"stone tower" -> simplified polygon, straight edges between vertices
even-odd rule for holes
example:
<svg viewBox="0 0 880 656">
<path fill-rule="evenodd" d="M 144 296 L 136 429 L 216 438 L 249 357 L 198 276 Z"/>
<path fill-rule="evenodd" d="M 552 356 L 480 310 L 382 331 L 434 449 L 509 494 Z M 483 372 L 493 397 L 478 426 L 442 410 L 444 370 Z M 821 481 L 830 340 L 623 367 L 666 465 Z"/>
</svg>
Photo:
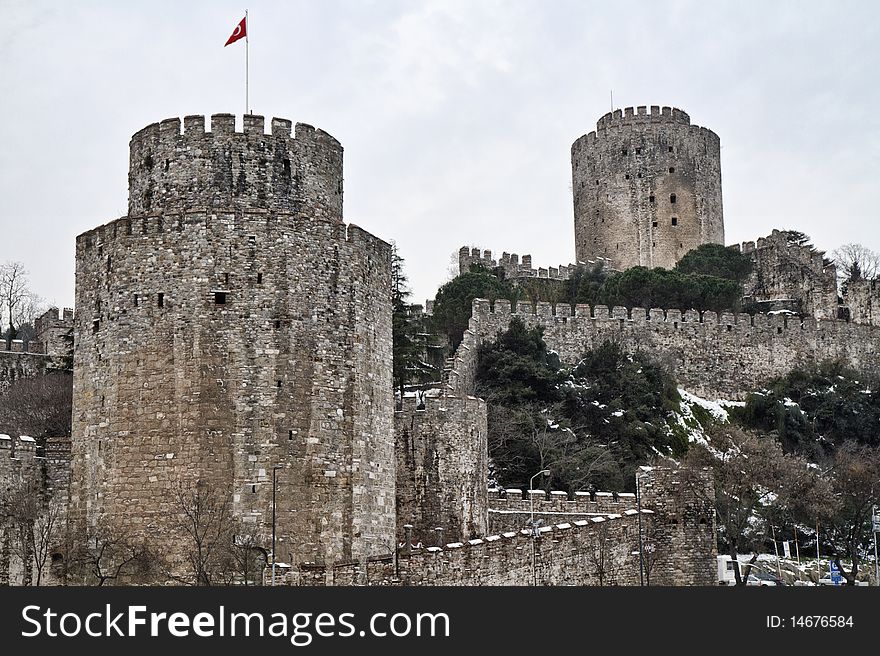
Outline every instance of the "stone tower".
<svg viewBox="0 0 880 656">
<path fill-rule="evenodd" d="M 604 258 L 610 267 L 620 270 L 635 266 L 671 268 L 689 250 L 707 243 L 724 243 L 719 138 L 712 130 L 691 124 L 688 114 L 676 108 L 640 107 L 613 111 L 599 119 L 596 130 L 577 139 L 572 146 L 572 162 L 576 256 L 579 263 Z"/>
<path fill-rule="evenodd" d="M 277 468 L 276 502 L 278 559 L 284 561 L 329 563 L 387 552 L 395 537 L 395 466 L 391 369 L 390 245 L 342 219 L 342 147 L 332 136 L 313 127 L 275 118 L 267 135 L 262 116 L 245 115 L 242 132 L 236 132 L 233 115 L 212 115 L 209 132 L 201 115 L 171 119 L 144 128 L 130 140 L 129 215 L 77 236 L 71 512 L 82 528 L 102 523 L 146 539 L 181 571 L 188 546 L 175 526 L 182 514 L 179 491 L 189 494 L 198 484 L 228 504 L 239 531 L 256 531 L 263 549 L 272 549 L 273 468 Z"/>
</svg>

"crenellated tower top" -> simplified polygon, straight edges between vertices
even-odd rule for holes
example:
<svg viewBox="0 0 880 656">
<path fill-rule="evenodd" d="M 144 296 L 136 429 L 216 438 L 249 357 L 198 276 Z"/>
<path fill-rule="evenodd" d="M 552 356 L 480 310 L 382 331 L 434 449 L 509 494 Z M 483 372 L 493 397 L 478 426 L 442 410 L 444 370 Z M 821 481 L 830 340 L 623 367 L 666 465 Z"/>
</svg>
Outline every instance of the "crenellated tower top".
<svg viewBox="0 0 880 656">
<path fill-rule="evenodd" d="M 327 133 L 306 124 L 297 123 L 292 133 L 292 121 L 279 118 L 271 119 L 270 132 L 266 134 L 264 116 L 244 115 L 241 132 L 235 130 L 236 117 L 231 114 L 215 114 L 210 117 L 210 130 L 206 130 L 205 116 L 191 115 L 183 118 L 171 118 L 149 125 L 133 135 L 130 144 L 129 193 L 129 215 L 133 217 L 199 209 L 209 209 L 241 211 L 256 209 L 290 212 L 296 215 L 342 220 L 342 186 L 343 148 L 337 140 Z"/>
</svg>

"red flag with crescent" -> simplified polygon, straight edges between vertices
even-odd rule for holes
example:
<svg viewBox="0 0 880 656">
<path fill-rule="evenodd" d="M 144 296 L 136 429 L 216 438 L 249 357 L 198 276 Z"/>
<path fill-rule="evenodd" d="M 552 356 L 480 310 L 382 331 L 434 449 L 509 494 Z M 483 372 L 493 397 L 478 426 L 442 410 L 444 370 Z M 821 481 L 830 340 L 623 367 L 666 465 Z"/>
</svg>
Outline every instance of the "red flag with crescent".
<svg viewBox="0 0 880 656">
<path fill-rule="evenodd" d="M 246 37 L 247 33 L 246 18 L 245 16 L 236 27 L 231 35 L 227 41 L 224 45 L 224 47 L 229 45 L 237 41 L 242 38 Z"/>
</svg>

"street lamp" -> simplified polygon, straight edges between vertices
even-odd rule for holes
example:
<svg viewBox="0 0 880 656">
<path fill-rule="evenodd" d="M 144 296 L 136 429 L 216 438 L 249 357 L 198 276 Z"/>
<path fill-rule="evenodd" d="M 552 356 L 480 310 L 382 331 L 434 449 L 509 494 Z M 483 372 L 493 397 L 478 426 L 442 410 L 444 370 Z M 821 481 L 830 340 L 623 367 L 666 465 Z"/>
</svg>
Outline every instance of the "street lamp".
<svg viewBox="0 0 880 656">
<path fill-rule="evenodd" d="M 533 586 L 537 586 L 536 561 L 536 547 L 535 543 L 537 535 L 537 527 L 535 523 L 533 501 L 534 495 L 532 494 L 533 488 L 533 483 L 535 478 L 542 475 L 550 475 L 550 469 L 543 469 L 532 476 L 530 480 L 529 487 L 530 513 L 530 522 L 532 529 L 532 560 Z"/>
<path fill-rule="evenodd" d="M 276 471 L 284 467 L 281 465 L 275 465 L 272 469 L 272 478 L 273 484 L 272 493 L 272 586 L 275 586 L 276 580 L 276 563 L 277 559 L 276 552 L 276 478 Z"/>
</svg>

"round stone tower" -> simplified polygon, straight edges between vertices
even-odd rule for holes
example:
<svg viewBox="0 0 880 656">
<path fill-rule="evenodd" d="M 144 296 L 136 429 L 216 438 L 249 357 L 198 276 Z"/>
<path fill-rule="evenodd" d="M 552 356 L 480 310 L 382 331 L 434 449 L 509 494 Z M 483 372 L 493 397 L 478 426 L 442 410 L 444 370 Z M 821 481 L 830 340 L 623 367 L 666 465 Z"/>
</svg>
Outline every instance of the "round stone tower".
<svg viewBox="0 0 880 656">
<path fill-rule="evenodd" d="M 178 573 L 184 571 L 191 542 L 180 528 L 186 503 L 197 489 L 227 507 L 235 534 L 256 535 L 261 549 L 272 550 L 273 471 L 278 560 L 329 564 L 387 552 L 395 539 L 395 469 L 391 362 L 390 245 L 357 227 L 342 223 L 342 146 L 329 135 L 310 126 L 273 118 L 270 135 L 264 133 L 263 116 L 244 116 L 244 132 L 235 132 L 231 115 L 213 115 L 209 132 L 201 116 L 172 119 L 142 129 L 131 140 L 129 215 L 78 236 L 77 250 L 71 513 L 83 527 L 107 526 L 148 541 Z"/>
<path fill-rule="evenodd" d="M 579 138 L 572 146 L 572 162 L 576 256 L 579 263 L 604 259 L 609 267 L 620 270 L 635 266 L 671 268 L 687 251 L 707 243 L 724 243 L 720 161 L 720 140 L 712 130 L 691 124 L 687 114 L 675 107 L 639 107 L 613 111 L 599 119 L 596 130 Z"/>
</svg>

